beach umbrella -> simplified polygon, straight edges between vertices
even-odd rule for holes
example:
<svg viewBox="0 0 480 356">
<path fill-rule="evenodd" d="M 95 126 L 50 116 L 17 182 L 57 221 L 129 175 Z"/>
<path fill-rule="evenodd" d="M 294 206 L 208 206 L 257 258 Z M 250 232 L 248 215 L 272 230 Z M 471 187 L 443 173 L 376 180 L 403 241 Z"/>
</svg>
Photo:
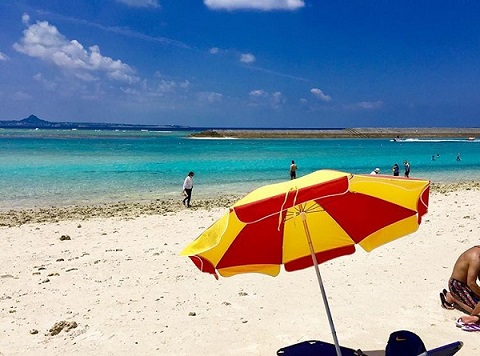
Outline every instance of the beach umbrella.
<svg viewBox="0 0 480 356">
<path fill-rule="evenodd" d="M 399 177 L 375 175 L 359 175 L 329 170 L 320 170 L 297 179 L 261 187 L 253 191 L 235 203 L 224 216 L 220 218 L 182 251 L 181 255 L 188 256 L 202 272 L 229 277 L 237 274 L 254 272 L 277 276 L 282 264 L 287 272 L 314 266 L 338 356 L 341 353 L 318 264 L 337 257 L 354 253 L 356 243 L 369 252 L 375 248 L 398 238 L 414 232 L 418 229 L 422 216 L 427 212 L 429 195 L 429 181 Z"/>
</svg>

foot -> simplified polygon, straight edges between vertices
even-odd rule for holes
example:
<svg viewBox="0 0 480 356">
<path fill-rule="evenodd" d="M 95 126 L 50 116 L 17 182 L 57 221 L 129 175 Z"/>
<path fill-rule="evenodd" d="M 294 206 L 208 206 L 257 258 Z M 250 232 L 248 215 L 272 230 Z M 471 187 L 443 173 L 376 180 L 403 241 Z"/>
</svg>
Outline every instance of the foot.
<svg viewBox="0 0 480 356">
<path fill-rule="evenodd" d="M 452 294 L 445 289 L 443 289 L 442 293 L 444 294 L 446 301 L 452 305 L 454 305 L 456 304 L 456 300 Z"/>
<path fill-rule="evenodd" d="M 467 316 L 462 316 L 460 319 L 463 323 L 468 324 L 476 324 L 480 323 L 480 316 L 478 315 L 469 315 Z"/>
<path fill-rule="evenodd" d="M 448 293 L 445 289 L 440 295 L 441 304 L 442 308 L 449 310 L 455 309 L 454 308 L 454 303 L 449 301 L 449 300 L 451 297 L 450 293 Z"/>
</svg>

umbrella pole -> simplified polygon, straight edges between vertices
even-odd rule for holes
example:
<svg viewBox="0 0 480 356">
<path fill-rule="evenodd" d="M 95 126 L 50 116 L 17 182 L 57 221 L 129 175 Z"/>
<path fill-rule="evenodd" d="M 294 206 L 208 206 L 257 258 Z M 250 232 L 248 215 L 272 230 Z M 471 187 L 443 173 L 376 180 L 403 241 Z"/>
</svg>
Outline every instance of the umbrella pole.
<svg viewBox="0 0 480 356">
<path fill-rule="evenodd" d="M 320 289 L 329 322 L 331 331 L 334 341 L 337 356 L 341 356 L 342 355 L 339 343 L 333 321 L 327 298 L 319 268 L 316 256 L 314 250 L 308 226 L 306 219 L 306 213 L 302 211 L 300 214 L 301 216 L 308 242 L 313 262 L 319 284 Z"/>
</svg>

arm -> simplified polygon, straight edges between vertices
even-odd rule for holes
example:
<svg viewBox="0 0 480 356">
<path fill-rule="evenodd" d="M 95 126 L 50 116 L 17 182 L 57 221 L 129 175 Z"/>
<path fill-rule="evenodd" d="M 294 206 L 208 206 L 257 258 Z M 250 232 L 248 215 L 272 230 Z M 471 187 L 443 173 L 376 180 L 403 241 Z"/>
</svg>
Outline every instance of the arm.
<svg viewBox="0 0 480 356">
<path fill-rule="evenodd" d="M 477 283 L 477 279 L 479 275 L 480 271 L 480 256 L 476 256 L 474 262 L 470 263 L 468 268 L 467 275 L 467 285 L 476 295 L 480 297 L 480 288 Z"/>
</svg>

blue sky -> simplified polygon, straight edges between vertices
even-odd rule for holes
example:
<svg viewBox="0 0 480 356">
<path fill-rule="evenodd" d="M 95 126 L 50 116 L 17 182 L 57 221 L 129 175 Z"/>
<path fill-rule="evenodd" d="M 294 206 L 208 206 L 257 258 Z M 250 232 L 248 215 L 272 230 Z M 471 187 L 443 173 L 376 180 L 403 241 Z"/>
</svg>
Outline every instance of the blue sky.
<svg viewBox="0 0 480 356">
<path fill-rule="evenodd" d="M 476 1 L 295 0 L 4 0 L 0 2 L 0 120 L 17 120 L 33 114 L 50 121 L 109 122 L 139 124 L 173 124 L 200 127 L 433 127 L 480 127 L 480 2 Z"/>
</svg>

